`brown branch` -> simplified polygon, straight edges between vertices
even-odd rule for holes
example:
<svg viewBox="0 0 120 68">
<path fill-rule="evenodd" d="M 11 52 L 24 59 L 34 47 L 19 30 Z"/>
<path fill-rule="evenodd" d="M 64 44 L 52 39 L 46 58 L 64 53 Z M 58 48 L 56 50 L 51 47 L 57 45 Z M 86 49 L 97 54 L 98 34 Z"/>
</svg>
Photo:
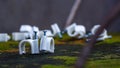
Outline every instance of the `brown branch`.
<svg viewBox="0 0 120 68">
<path fill-rule="evenodd" d="M 65 28 L 71 24 L 75 16 L 81 2 L 81 0 L 76 0 L 71 10 L 66 22 Z"/>
<path fill-rule="evenodd" d="M 91 37 L 91 39 L 86 45 L 83 49 L 83 50 L 80 57 L 78 59 L 75 65 L 75 68 L 83 68 L 90 53 L 92 48 L 93 48 L 93 46 L 96 42 L 96 40 L 101 33 L 104 29 L 104 28 L 108 28 L 106 27 L 110 26 L 110 24 L 114 23 L 112 21 L 119 15 L 120 9 L 120 3 L 118 3 L 112 10 L 108 16 L 106 17 L 104 21 L 101 25 L 101 26 L 97 31 L 94 36 Z"/>
</svg>

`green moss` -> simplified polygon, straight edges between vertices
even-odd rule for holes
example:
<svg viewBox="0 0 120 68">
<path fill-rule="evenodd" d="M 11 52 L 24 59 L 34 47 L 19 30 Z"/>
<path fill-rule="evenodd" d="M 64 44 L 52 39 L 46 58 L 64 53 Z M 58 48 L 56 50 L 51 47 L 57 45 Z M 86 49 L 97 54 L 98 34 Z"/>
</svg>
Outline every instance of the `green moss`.
<svg viewBox="0 0 120 68">
<path fill-rule="evenodd" d="M 18 42 L 10 41 L 6 42 L 0 42 L 0 50 L 8 50 L 16 48 L 18 48 Z"/>
<path fill-rule="evenodd" d="M 55 37 L 55 40 L 64 41 L 66 41 L 72 38 L 70 37 L 66 34 L 65 35 L 64 33 L 62 38 L 57 37 L 59 36 Z"/>
<path fill-rule="evenodd" d="M 42 67 L 40 68 L 72 68 L 64 65 L 51 65 L 47 64 L 49 65 L 42 65 Z"/>
<path fill-rule="evenodd" d="M 120 59 L 109 59 L 105 60 L 100 60 L 88 61 L 86 65 L 85 64 L 85 68 L 120 68 Z"/>
<path fill-rule="evenodd" d="M 48 57 L 50 58 L 58 60 L 64 60 L 64 62 L 66 65 L 70 65 L 75 63 L 77 58 L 77 57 L 65 56 L 56 56 L 52 57 Z"/>
</svg>

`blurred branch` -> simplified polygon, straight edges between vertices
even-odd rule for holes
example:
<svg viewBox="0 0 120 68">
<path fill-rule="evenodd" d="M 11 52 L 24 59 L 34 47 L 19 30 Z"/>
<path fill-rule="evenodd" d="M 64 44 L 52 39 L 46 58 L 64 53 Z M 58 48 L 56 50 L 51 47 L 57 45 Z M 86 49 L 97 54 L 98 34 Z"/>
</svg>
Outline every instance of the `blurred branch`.
<svg viewBox="0 0 120 68">
<path fill-rule="evenodd" d="M 66 22 L 65 28 L 71 24 L 75 16 L 81 2 L 81 0 L 76 0 L 71 10 Z"/>
<path fill-rule="evenodd" d="M 96 40 L 101 33 L 104 29 L 104 28 L 108 28 L 106 27 L 110 26 L 110 24 L 114 23 L 112 21 L 119 15 L 120 11 L 120 1 L 112 10 L 105 19 L 101 25 L 101 26 L 97 31 L 94 36 L 92 36 L 90 41 L 87 43 L 86 44 L 86 45 L 83 49 L 81 53 L 81 55 L 78 59 L 75 65 L 75 68 L 84 68 L 84 66 L 90 53 L 92 49 L 94 44 L 96 43 Z"/>
</svg>

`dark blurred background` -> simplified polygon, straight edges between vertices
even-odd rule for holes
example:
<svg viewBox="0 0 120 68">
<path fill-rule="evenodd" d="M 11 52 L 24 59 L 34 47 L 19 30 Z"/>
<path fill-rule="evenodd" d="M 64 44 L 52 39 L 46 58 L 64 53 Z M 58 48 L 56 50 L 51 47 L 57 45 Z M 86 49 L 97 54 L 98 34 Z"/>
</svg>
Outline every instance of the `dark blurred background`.
<svg viewBox="0 0 120 68">
<path fill-rule="evenodd" d="M 70 11 L 75 0 L 0 0 L 0 32 L 2 33 L 6 32 L 9 33 L 17 31 L 19 31 L 20 26 L 24 24 L 28 24 L 34 26 L 32 25 L 38 26 L 40 30 L 45 29 L 50 29 L 50 25 L 54 23 L 58 23 L 59 27 L 60 25 L 61 30 L 63 30 L 65 23 Z M 102 23 L 105 17 L 112 8 L 114 6 L 118 3 L 116 2 L 120 2 L 120 0 L 82 0 L 82 2 L 79 8 L 76 16 L 75 17 L 74 22 L 76 22 L 78 24 L 84 25 L 88 32 L 95 24 L 99 24 Z M 111 32 L 120 32 L 120 15 L 114 22 L 110 28 L 108 28 L 108 31 Z"/>
</svg>

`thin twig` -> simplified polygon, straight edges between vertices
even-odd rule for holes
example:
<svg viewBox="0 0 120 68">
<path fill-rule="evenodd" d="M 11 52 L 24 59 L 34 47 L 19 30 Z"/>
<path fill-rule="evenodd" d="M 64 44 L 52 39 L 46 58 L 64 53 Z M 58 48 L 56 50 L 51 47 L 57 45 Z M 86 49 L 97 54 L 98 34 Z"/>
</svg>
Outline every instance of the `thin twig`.
<svg viewBox="0 0 120 68">
<path fill-rule="evenodd" d="M 104 22 L 101 24 L 101 26 L 97 31 L 94 36 L 91 37 L 91 39 L 86 45 L 83 49 L 83 50 L 77 61 L 75 65 L 75 68 L 83 68 L 90 53 L 92 48 L 93 48 L 93 46 L 96 42 L 96 40 L 101 33 L 104 29 L 104 28 L 108 28 L 106 27 L 110 26 L 110 24 L 114 23 L 112 21 L 119 15 L 120 11 L 120 3 L 118 3 L 112 10 L 109 15 L 105 18 Z"/>
<path fill-rule="evenodd" d="M 81 2 L 81 0 L 76 0 L 71 10 L 66 22 L 65 28 L 71 24 L 75 16 Z"/>
</svg>

